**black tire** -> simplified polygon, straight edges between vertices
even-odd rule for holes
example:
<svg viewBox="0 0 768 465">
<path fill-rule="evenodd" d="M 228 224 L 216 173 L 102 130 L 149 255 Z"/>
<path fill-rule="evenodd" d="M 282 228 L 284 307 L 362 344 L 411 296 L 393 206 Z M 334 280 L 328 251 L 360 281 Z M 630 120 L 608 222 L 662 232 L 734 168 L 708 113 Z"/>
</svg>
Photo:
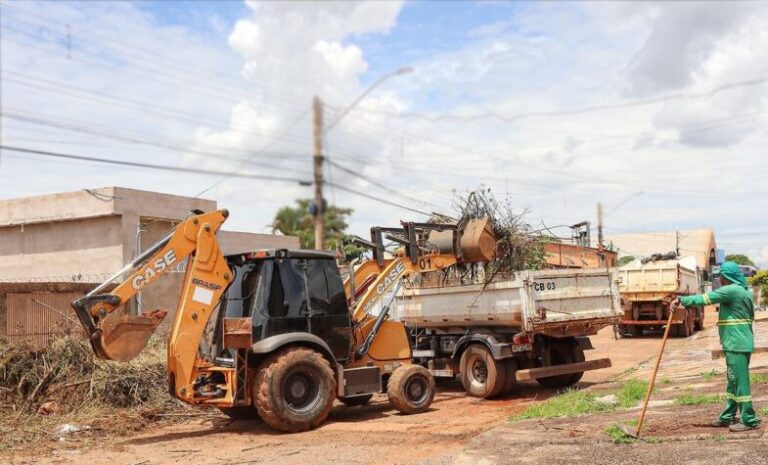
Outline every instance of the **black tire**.
<svg viewBox="0 0 768 465">
<path fill-rule="evenodd" d="M 683 318 L 683 322 L 679 324 L 676 324 L 674 328 L 676 332 L 675 333 L 676 336 L 682 338 L 686 338 L 690 336 L 692 331 L 692 327 L 690 315 L 690 310 L 686 308 Z"/>
<path fill-rule="evenodd" d="M 491 398 L 500 394 L 504 387 L 506 380 L 506 368 L 504 362 L 495 360 L 490 352 L 485 346 L 478 344 L 473 344 L 468 347 L 461 356 L 460 367 L 460 375 L 462 384 L 465 390 L 470 396 L 484 398 Z"/>
<path fill-rule="evenodd" d="M 249 405 L 247 406 L 219 407 L 219 410 L 225 415 L 235 420 L 250 420 L 259 418 L 258 412 L 255 407 Z"/>
<path fill-rule="evenodd" d="M 351 397 L 339 397 L 339 400 L 344 404 L 349 407 L 360 406 L 368 404 L 372 398 L 374 394 L 369 394 L 367 395 L 363 395 Z"/>
<path fill-rule="evenodd" d="M 328 361 L 319 353 L 311 349 L 300 347 L 292 347 L 280 351 L 267 358 L 262 364 L 256 376 L 253 388 L 253 396 L 259 415 L 272 428 L 286 432 L 296 432 L 308 430 L 317 427 L 326 419 L 332 407 L 335 398 L 336 384 L 334 373 Z"/>
<path fill-rule="evenodd" d="M 433 401 L 435 394 L 435 383 L 434 378 L 430 372 L 425 368 L 419 365 L 403 365 L 394 370 L 387 383 L 387 395 L 390 402 L 395 409 L 404 414 L 414 414 L 426 411 L 430 406 Z"/>
<path fill-rule="evenodd" d="M 700 331 L 704 329 L 704 309 L 702 308 L 698 308 L 696 312 L 697 317 L 694 323 L 694 330 L 696 331 Z"/>
<path fill-rule="evenodd" d="M 642 326 L 638 325 L 622 325 L 622 330 L 623 332 L 628 334 L 629 336 L 634 338 L 642 336 L 643 332 L 643 330 Z"/>
<path fill-rule="evenodd" d="M 581 346 L 576 343 L 570 344 L 556 344 L 551 347 L 551 366 L 581 362 L 585 361 L 584 351 Z M 576 372 L 578 373 L 567 374 L 541 378 L 536 378 L 536 380 L 541 386 L 554 389 L 569 387 L 580 381 L 583 376 L 584 372 Z"/>
<path fill-rule="evenodd" d="M 505 396 L 510 394 L 514 392 L 517 388 L 516 372 L 517 370 L 517 361 L 513 358 L 509 358 L 504 360 L 505 370 L 505 380 L 504 385 L 500 393 L 501 396 Z"/>
</svg>

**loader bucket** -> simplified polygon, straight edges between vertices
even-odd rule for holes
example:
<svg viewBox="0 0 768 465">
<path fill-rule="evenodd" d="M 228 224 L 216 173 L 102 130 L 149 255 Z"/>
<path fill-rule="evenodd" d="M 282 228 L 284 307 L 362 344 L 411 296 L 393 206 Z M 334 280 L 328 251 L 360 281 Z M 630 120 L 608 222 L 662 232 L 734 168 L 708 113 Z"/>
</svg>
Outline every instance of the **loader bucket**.
<svg viewBox="0 0 768 465">
<path fill-rule="evenodd" d="M 490 218 L 486 217 L 478 219 L 469 219 L 461 234 L 460 242 L 462 257 L 465 262 L 487 262 L 496 258 L 496 238 L 492 228 Z"/>
<path fill-rule="evenodd" d="M 458 232 L 459 238 L 459 246 L 462 261 L 467 262 L 485 262 L 492 261 L 496 256 L 496 238 L 491 225 L 490 219 L 486 217 L 484 218 L 463 220 L 459 224 L 459 228 Z M 449 230 L 444 231 L 434 231 L 430 232 L 428 240 L 430 244 L 436 246 L 441 253 L 457 253 L 454 241 L 454 232 Z"/>
<path fill-rule="evenodd" d="M 100 321 L 100 344 L 103 354 L 103 358 L 121 362 L 129 361 L 138 355 L 144 348 L 156 328 L 167 314 L 167 310 L 155 310 L 137 315 L 121 314 L 114 312 Z"/>
</svg>

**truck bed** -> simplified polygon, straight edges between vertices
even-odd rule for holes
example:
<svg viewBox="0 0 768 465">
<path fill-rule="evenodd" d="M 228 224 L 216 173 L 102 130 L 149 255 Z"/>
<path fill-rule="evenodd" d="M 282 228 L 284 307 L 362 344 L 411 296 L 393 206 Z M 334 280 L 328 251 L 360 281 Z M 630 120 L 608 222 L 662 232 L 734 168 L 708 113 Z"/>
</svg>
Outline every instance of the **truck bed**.
<svg viewBox="0 0 768 465">
<path fill-rule="evenodd" d="M 525 271 L 517 273 L 514 279 L 491 283 L 486 286 L 479 284 L 433 288 L 405 289 L 401 292 L 395 316 L 409 326 L 439 328 L 478 326 L 508 326 L 531 332 L 544 328 L 568 326 L 578 322 L 590 322 L 594 331 L 616 321 L 621 314 L 616 270 L 595 269 Z"/>
</svg>

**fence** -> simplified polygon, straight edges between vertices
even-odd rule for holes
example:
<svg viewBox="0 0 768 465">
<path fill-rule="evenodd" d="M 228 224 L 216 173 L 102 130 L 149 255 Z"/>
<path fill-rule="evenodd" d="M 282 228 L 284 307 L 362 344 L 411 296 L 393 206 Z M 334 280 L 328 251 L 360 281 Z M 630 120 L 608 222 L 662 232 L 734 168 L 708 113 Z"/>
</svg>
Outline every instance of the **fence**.
<svg viewBox="0 0 768 465">
<path fill-rule="evenodd" d="M 26 340 L 39 347 L 49 343 L 54 337 L 64 334 L 81 334 L 82 330 L 70 305 L 72 301 L 82 296 L 84 292 L 33 292 L 29 293 L 8 293 L 6 300 L 7 317 L 6 330 L 6 339 L 11 343 Z"/>
</svg>

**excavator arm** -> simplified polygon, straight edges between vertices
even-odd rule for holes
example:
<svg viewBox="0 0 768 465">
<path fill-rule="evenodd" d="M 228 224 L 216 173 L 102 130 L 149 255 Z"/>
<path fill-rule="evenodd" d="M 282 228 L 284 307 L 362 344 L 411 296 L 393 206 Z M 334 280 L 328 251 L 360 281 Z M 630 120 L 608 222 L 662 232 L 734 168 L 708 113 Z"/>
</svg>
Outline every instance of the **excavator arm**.
<svg viewBox="0 0 768 465">
<path fill-rule="evenodd" d="M 226 209 L 208 213 L 198 212 L 181 223 L 166 236 L 105 282 L 72 304 L 79 319 L 97 356 L 106 360 L 127 361 L 139 354 L 167 312 L 163 310 L 156 310 L 135 315 L 130 314 L 126 304 L 140 291 L 153 283 L 184 259 L 191 256 L 188 266 L 183 291 L 180 297 L 172 332 L 169 337 L 169 345 L 176 344 L 181 335 L 186 332 L 182 327 L 182 316 L 186 307 L 203 302 L 206 308 L 198 313 L 205 313 L 207 318 L 230 279 L 230 274 L 215 238 L 215 234 L 229 215 Z M 111 290 L 107 290 L 114 282 L 118 282 Z M 199 314 L 194 314 L 195 320 L 201 319 Z"/>
</svg>

